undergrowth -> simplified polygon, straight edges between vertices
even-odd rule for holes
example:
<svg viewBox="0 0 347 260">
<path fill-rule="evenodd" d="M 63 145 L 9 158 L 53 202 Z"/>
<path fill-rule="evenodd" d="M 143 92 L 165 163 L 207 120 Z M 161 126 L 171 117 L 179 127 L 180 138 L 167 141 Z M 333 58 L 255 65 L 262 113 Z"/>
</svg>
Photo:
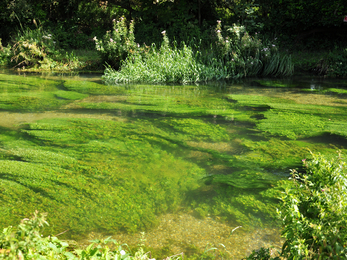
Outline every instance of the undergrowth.
<svg viewBox="0 0 347 260">
<path fill-rule="evenodd" d="M 109 66 L 105 69 L 104 79 L 106 83 L 110 84 L 143 82 L 150 83 L 189 83 L 240 78 L 260 75 L 265 76 L 285 76 L 292 75 L 294 68 L 290 56 L 279 54 L 277 47 L 273 44 L 268 43 L 264 44 L 255 36 L 250 36 L 246 31 L 244 27 L 235 25 L 227 30 L 223 36 L 222 31 L 221 21 L 218 21 L 215 31 L 215 40 L 210 43 L 196 43 L 192 46 L 182 43 L 181 46 L 176 46 L 176 42 L 170 43 L 165 31 L 162 32 L 163 36 L 163 40 L 159 49 L 154 44 L 150 48 L 136 44 L 131 29 L 133 25 L 131 22 L 129 31 L 123 20 L 117 22 L 112 32 L 113 38 L 106 34 L 104 38 L 109 40 L 100 41 L 96 40 L 97 48 L 103 57 L 106 55 L 108 59 L 121 64 L 119 71 Z M 128 48 L 123 50 L 123 45 Z M 126 45 L 120 44 L 126 41 Z M 200 46 L 211 46 L 203 48 Z M 120 39 L 117 41 L 112 38 Z"/>
</svg>

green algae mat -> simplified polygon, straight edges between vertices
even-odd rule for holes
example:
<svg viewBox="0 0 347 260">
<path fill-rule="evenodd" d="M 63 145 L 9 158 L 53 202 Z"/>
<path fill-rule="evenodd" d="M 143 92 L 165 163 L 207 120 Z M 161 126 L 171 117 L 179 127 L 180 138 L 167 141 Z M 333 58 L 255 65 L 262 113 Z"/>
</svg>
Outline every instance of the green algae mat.
<svg viewBox="0 0 347 260">
<path fill-rule="evenodd" d="M 78 239 L 93 231 L 108 235 L 117 232 L 132 233 L 149 230 L 158 224 L 158 216 L 183 212 L 202 219 L 209 217 L 234 226 L 241 225 L 246 229 L 276 224 L 276 194 L 282 191 L 277 184 L 288 178 L 291 169 L 301 168 L 301 160 L 308 158 L 311 151 L 326 154 L 335 154 L 337 149 L 344 151 L 347 144 L 347 85 L 342 81 L 314 83 L 320 87 L 318 92 L 309 88 L 313 83 L 306 80 L 246 81 L 236 84 L 219 84 L 200 86 L 122 85 L 109 87 L 96 79 L 58 77 L 49 79 L 41 77 L 0 74 L 0 227 L 12 225 L 36 210 L 48 213 L 50 226 L 44 231 L 49 234 L 57 234 L 67 229 L 64 237 Z"/>
</svg>

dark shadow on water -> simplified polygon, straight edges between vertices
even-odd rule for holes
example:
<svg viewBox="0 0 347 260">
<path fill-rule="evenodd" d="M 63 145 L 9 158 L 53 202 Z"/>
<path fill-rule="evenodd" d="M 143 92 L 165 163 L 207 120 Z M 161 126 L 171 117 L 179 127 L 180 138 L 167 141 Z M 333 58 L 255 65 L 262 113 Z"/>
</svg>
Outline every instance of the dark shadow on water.
<svg viewBox="0 0 347 260">
<path fill-rule="evenodd" d="M 319 136 L 309 138 L 302 140 L 310 143 L 320 143 L 336 147 L 336 149 L 346 149 L 347 147 L 347 138 L 335 134 L 325 133 Z"/>
</svg>

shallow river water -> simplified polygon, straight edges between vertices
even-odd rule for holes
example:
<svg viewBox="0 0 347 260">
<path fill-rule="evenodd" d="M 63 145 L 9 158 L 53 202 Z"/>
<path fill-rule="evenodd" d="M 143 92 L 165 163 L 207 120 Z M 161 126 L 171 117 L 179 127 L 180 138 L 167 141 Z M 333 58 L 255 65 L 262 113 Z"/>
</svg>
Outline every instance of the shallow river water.
<svg viewBox="0 0 347 260">
<path fill-rule="evenodd" d="M 282 246 L 280 221 L 276 214 L 281 193 L 281 183 L 289 178 L 291 168 L 301 170 L 301 159 L 310 158 L 310 152 L 332 155 L 339 149 L 344 153 L 347 145 L 347 82 L 343 80 L 325 80 L 308 76 L 286 79 L 249 79 L 237 82 L 179 86 L 145 85 L 128 85 L 108 86 L 103 84 L 100 75 L 69 76 L 65 75 L 11 74 L 7 71 L 0 71 L 0 227 L 14 225 L 36 210 L 47 212 L 49 225 L 43 232 L 54 235 L 63 232 L 62 239 L 72 239 L 84 244 L 91 239 L 111 236 L 121 242 L 135 247 L 141 240 L 157 259 L 183 252 L 188 258 L 213 248 L 218 248 L 207 252 L 221 259 L 240 259 L 261 247 L 273 247 L 274 252 Z"/>
</svg>

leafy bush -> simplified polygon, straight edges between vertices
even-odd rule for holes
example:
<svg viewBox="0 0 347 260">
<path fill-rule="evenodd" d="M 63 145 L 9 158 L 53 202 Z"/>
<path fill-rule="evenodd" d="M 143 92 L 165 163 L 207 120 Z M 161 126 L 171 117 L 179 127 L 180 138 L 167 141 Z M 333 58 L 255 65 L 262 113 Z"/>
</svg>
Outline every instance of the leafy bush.
<svg viewBox="0 0 347 260">
<path fill-rule="evenodd" d="M 47 70 L 57 70 L 61 71 L 79 69 L 88 66 L 85 62 L 81 62 L 73 52 L 68 53 L 59 47 L 54 39 L 54 35 L 44 31 L 41 27 L 33 30 L 29 29 L 21 31 L 14 39 L 12 45 L 9 44 L 8 47 L 3 47 L 0 42 L 0 64 L 16 68 L 36 70 L 34 69 Z"/>
<path fill-rule="evenodd" d="M 125 60 L 129 54 L 135 52 L 139 46 L 135 43 L 134 28 L 134 23 L 132 20 L 127 27 L 126 19 L 123 17 L 118 21 L 113 20 L 113 29 L 111 32 L 109 31 L 104 35 L 102 40 L 98 40 L 95 36 L 94 40 L 96 44 L 96 48 L 100 53 L 102 60 L 111 66 L 115 68 L 120 68 L 121 62 Z"/>
<path fill-rule="evenodd" d="M 68 259 L 73 260 L 82 259 L 107 260 L 105 259 L 128 260 L 132 259 L 137 260 L 151 260 L 147 253 L 145 253 L 142 247 L 132 256 L 124 249 L 126 245 L 122 245 L 110 237 L 103 240 L 95 240 L 85 249 L 77 249 L 73 250 L 68 243 L 60 240 L 55 236 L 50 236 L 44 237 L 40 232 L 44 226 L 48 224 L 46 220 L 46 214 L 39 213 L 36 211 L 31 219 L 23 219 L 17 227 L 10 227 L 4 228 L 0 235 L 0 259 L 52 259 Z M 174 259 L 169 257 L 166 259 Z"/>
<path fill-rule="evenodd" d="M 9 62 L 10 58 L 10 52 L 11 54 L 10 47 L 10 46 L 5 47 L 2 45 L 1 38 L 0 39 L 0 65 L 5 65 Z"/>
<path fill-rule="evenodd" d="M 125 18 L 116 24 L 111 38 L 109 33 L 105 34 L 103 42 L 96 39 L 97 48 L 102 54 L 104 60 L 111 64 L 105 71 L 104 79 L 108 83 L 112 84 L 117 83 L 140 82 L 159 83 L 174 83 L 172 82 L 184 83 L 225 79 L 261 75 L 267 76 L 268 75 L 278 76 L 291 75 L 293 72 L 293 65 L 289 56 L 282 57 L 274 47 L 267 47 L 256 37 L 252 37 L 245 31 L 245 27 L 235 25 L 227 30 L 227 34 L 224 38 L 222 31 L 221 21 L 217 21 L 216 34 L 216 39 L 207 49 L 208 44 L 201 42 L 192 48 L 183 43 L 181 48 L 177 48 L 176 43 L 171 45 L 165 31 L 162 32 L 163 36 L 163 41 L 158 51 L 154 44 L 148 52 L 145 48 L 135 44 L 135 40 L 132 33 L 133 23 L 129 26 L 129 33 L 125 22 Z M 116 68 L 126 58 L 118 72 L 111 68 L 112 66 Z"/>
<path fill-rule="evenodd" d="M 325 62 L 322 62 L 320 66 L 321 66 L 320 71 L 321 74 L 325 74 L 329 77 L 343 77 L 347 76 L 347 48 L 342 50 L 338 49 L 337 49 L 333 52 L 329 53 L 329 54 Z"/>
<path fill-rule="evenodd" d="M 180 51 L 176 47 L 172 48 L 170 45 L 168 38 L 164 31 L 163 36 L 163 43 L 158 51 L 153 45 L 151 49 L 147 54 L 134 53 L 130 55 L 121 68 L 119 72 L 115 71 L 110 67 L 106 69 L 104 78 L 107 83 L 136 82 L 144 82 L 157 83 L 161 82 L 168 83 L 173 83 L 177 82 L 182 83 L 195 82 L 200 81 L 201 71 L 204 67 L 196 61 L 192 49 L 185 45 Z"/>
<path fill-rule="evenodd" d="M 15 67 L 38 66 L 41 64 L 48 63 L 51 59 L 50 57 L 57 54 L 55 46 L 55 42 L 52 35 L 44 31 L 40 28 L 34 30 L 28 29 L 18 34 L 14 41 L 14 44 L 11 49 L 11 63 L 15 65 Z"/>
<path fill-rule="evenodd" d="M 217 21 L 216 33 L 218 40 L 215 49 L 217 53 L 217 57 L 223 61 L 223 65 L 227 67 L 230 77 L 235 78 L 260 75 L 265 76 L 287 76 L 293 74 L 293 67 L 290 56 L 284 56 L 280 55 L 276 46 L 269 41 L 268 43 L 264 43 L 259 39 L 257 34 L 251 36 L 246 30 L 245 26 L 239 26 L 235 24 L 226 30 L 225 36 L 222 35 L 222 28 L 221 21 Z"/>
<path fill-rule="evenodd" d="M 253 252 L 247 257 L 243 260 L 280 260 L 280 258 L 276 256 L 277 257 L 272 257 L 273 252 L 272 252 L 273 250 L 269 248 L 261 248 L 258 250 L 253 250 Z"/>
<path fill-rule="evenodd" d="M 347 259 L 347 233 L 346 229 L 347 221 L 347 178 L 346 163 L 343 159 L 340 154 L 332 159 L 328 159 L 318 154 L 312 154 L 312 160 L 303 160 L 303 163 L 306 168 L 306 174 L 299 173 L 293 169 L 292 174 L 292 179 L 285 188 L 279 213 L 282 219 L 284 227 L 283 234 L 286 240 L 283 247 L 283 256 L 289 259 Z"/>
</svg>

